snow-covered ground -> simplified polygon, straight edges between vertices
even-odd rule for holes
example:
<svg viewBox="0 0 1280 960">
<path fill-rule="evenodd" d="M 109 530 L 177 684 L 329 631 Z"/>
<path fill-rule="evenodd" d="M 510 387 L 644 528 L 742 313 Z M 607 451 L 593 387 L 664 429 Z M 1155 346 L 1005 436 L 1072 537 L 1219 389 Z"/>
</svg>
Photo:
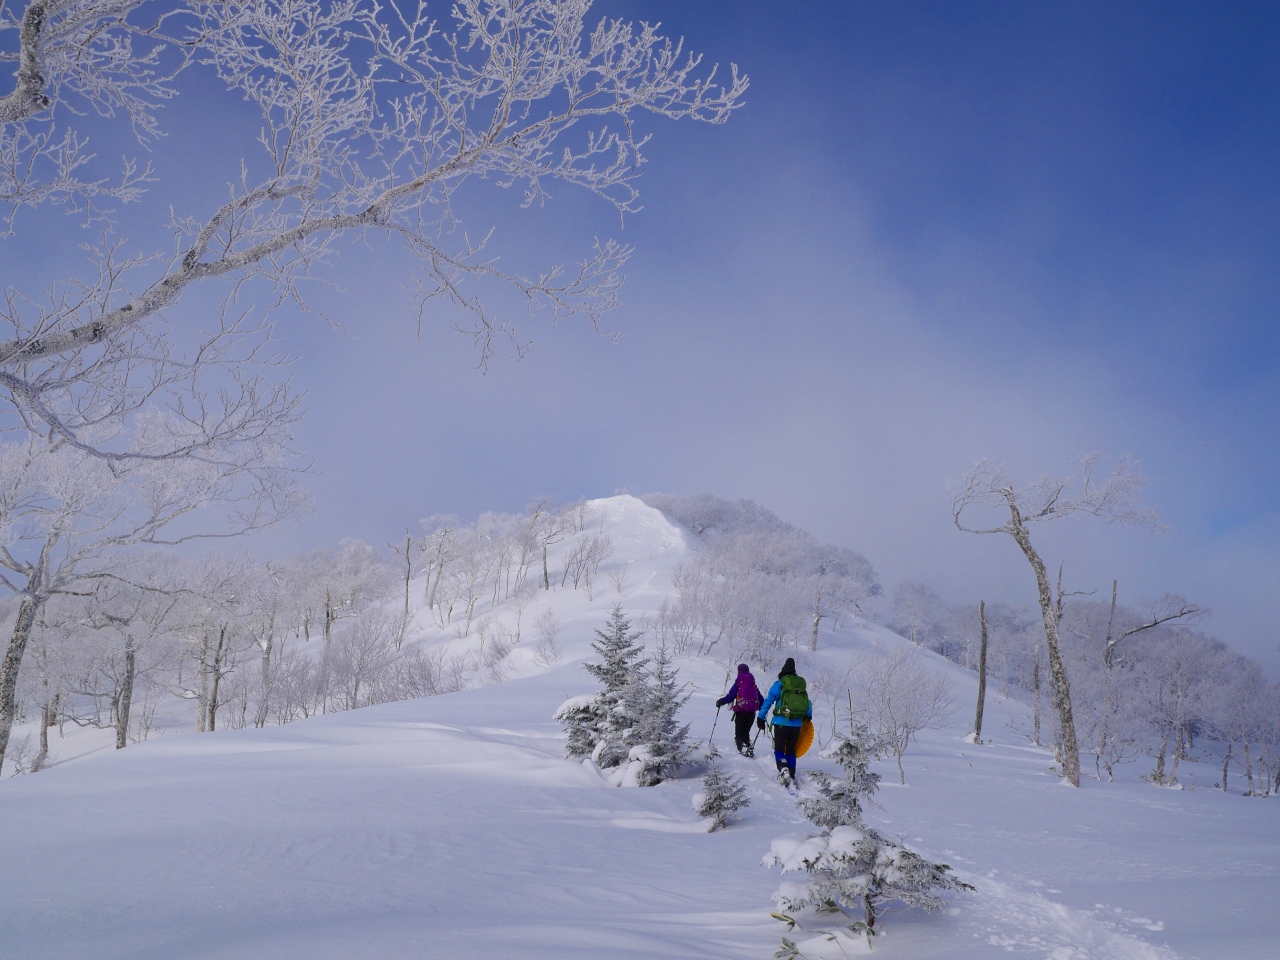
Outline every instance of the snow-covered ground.
<svg viewBox="0 0 1280 960">
<path fill-rule="evenodd" d="M 590 602 L 582 591 L 555 591 L 524 612 L 526 623 L 549 605 L 561 615 L 561 659 L 550 668 L 537 664 L 526 639 L 503 664 L 512 679 L 463 692 L 315 718 L 282 727 L 208 734 L 172 733 L 117 753 L 96 733 L 69 733 L 51 770 L 0 782 L 0 957 L 115 960 L 222 958 L 766 958 L 775 950 L 784 927 L 769 916 L 780 875 L 758 865 L 775 835 L 806 829 L 791 797 L 773 781 L 771 757 L 750 761 L 732 754 L 732 727 L 723 716 L 714 736 L 730 770 L 748 780 L 752 803 L 743 820 L 723 832 L 705 833 L 690 805 L 698 780 L 672 781 L 650 789 L 611 789 L 592 768 L 563 759 L 563 736 L 551 713 L 564 698 L 594 689 L 583 669 L 592 634 L 618 599 L 637 621 L 671 593 L 670 571 L 696 548 L 695 538 L 632 498 L 602 501 L 615 550 L 609 566 L 629 566 L 622 596 L 602 575 Z M 889 907 L 874 952 L 885 957 L 976 959 L 1010 956 L 1077 960 L 1270 959 L 1280 955 L 1280 804 L 1214 792 L 1212 767 L 1184 766 L 1184 782 L 1203 786 L 1180 791 L 1154 788 L 1128 766 L 1118 783 L 1068 788 L 1048 771 L 1052 757 L 1027 742 L 1025 706 L 989 697 L 983 746 L 965 742 L 976 684 L 964 670 L 930 657 L 956 684 L 958 709 L 946 729 L 927 732 L 906 756 L 908 786 L 900 786 L 891 760 L 871 823 L 955 868 L 977 891 L 955 895 L 939 914 Z M 801 672 L 839 663 L 855 652 L 908 642 L 860 619 L 822 638 L 822 654 L 798 653 Z M 696 738 L 708 736 L 726 673 L 711 660 L 685 660 L 680 675 L 697 689 L 685 712 Z"/>
</svg>

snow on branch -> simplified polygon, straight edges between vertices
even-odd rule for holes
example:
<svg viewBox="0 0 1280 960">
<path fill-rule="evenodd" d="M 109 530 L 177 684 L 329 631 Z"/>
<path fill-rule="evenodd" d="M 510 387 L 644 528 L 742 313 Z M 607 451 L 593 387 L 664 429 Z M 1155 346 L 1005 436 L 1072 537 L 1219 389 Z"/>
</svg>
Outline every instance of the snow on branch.
<svg viewBox="0 0 1280 960">
<path fill-rule="evenodd" d="M 329 248 L 336 234 L 382 231 L 400 238 L 422 266 L 417 281 L 423 298 L 445 297 L 471 314 L 483 348 L 495 323 L 479 300 L 459 289 L 463 275 L 500 279 L 557 316 L 584 313 L 595 322 L 612 306 L 627 248 L 602 242 L 576 273 L 553 268 L 535 279 L 499 271 L 482 242 L 449 240 L 455 226 L 452 195 L 468 178 L 491 178 L 504 187 L 523 185 L 526 203 L 543 202 L 550 181 L 561 181 L 599 194 L 622 214 L 638 209 L 634 180 L 643 171 L 646 136 L 635 127 L 639 113 L 720 123 L 739 105 L 747 82 L 733 68 L 726 87 L 696 73 L 701 61 L 647 26 L 604 20 L 585 38 L 588 0 L 530 0 L 522 3 L 466 2 L 454 5 L 454 30 L 443 32 L 420 5 L 412 19 L 393 6 L 359 0 L 336 2 L 248 0 L 190 5 L 196 23 L 174 36 L 262 113 L 266 177 L 255 182 L 246 167 L 227 201 L 207 220 L 175 219 L 176 253 L 161 277 L 121 303 L 60 317 L 59 330 L 0 343 L 0 366 L 76 350 L 141 322 L 171 304 L 195 281 L 228 275 L 259 274 L 297 294 L 294 284 Z"/>
<path fill-rule="evenodd" d="M 152 142 L 162 134 L 155 113 L 157 105 L 174 95 L 171 81 L 186 59 L 181 48 L 172 48 L 157 35 L 158 23 L 142 25 L 130 19 L 149 0 L 30 0 L 20 16 L 0 4 L 0 34 L 17 33 L 16 51 L 0 53 L 0 62 L 17 63 L 12 89 L 0 96 L 0 210 L 10 231 L 17 208 L 51 202 L 71 212 L 84 212 L 91 220 L 103 214 L 98 205 L 106 198 L 126 202 L 138 199 L 151 174 L 150 168 L 125 158 L 120 171 L 112 176 L 85 175 L 93 159 L 86 137 L 74 129 L 75 116 L 91 112 L 108 119 L 123 114 L 140 142 Z"/>
<path fill-rule="evenodd" d="M 1078 457 L 1079 472 L 1065 477 L 1041 476 L 1035 483 L 1020 488 L 1015 486 L 1005 466 L 987 458 L 979 461 L 958 484 L 949 484 L 953 521 L 959 530 L 974 533 L 1012 533 L 1017 526 L 1081 514 L 1101 518 L 1107 525 L 1118 523 L 1140 526 L 1161 532 L 1164 528 L 1156 511 L 1141 504 L 1140 493 L 1147 483 L 1138 470 L 1136 461 L 1127 456 L 1118 461 L 1112 471 L 1099 482 L 1096 473 L 1104 458 L 1095 452 Z M 1010 511 L 1010 520 L 999 526 L 989 527 L 968 526 L 962 515 L 976 506 Z"/>
<path fill-rule="evenodd" d="M 377 233 L 397 242 L 416 264 L 411 280 L 420 327 L 430 306 L 443 301 L 464 317 L 453 326 L 473 339 L 480 367 L 505 352 L 520 357 L 526 348 L 512 322 L 493 311 L 486 290 L 506 290 L 553 321 L 580 316 L 597 329 L 617 302 L 630 247 L 600 237 L 575 266 L 553 265 L 529 275 L 499 267 L 490 230 L 463 231 L 454 206 L 459 188 L 476 178 L 523 191 L 525 204 L 544 203 L 556 182 L 593 192 L 622 215 L 639 210 L 635 181 L 645 168 L 643 115 L 721 123 L 740 105 L 748 81 L 732 66 L 724 79 L 653 26 L 606 19 L 588 26 L 589 0 L 465 0 L 454 5 L 447 25 L 429 18 L 426 4 L 392 4 L 369 0 L 241 0 L 152 7 L 153 0 L 30 0 L 21 18 L 0 11 L 0 28 L 20 31 L 18 83 L 0 102 L 0 197 L 9 207 L 97 191 L 132 200 L 152 177 L 150 169 L 127 163 L 118 184 L 82 178 L 79 169 L 93 160 L 80 133 L 57 125 L 85 103 L 104 116 L 126 115 L 142 142 L 160 135 L 155 108 L 173 94 L 180 69 L 192 64 L 209 71 L 259 113 L 258 155 L 244 158 L 212 215 L 182 213 L 196 198 L 175 201 L 164 246 L 130 253 L 107 221 L 102 241 L 87 248 L 89 275 L 57 283 L 42 295 L 8 289 L 0 302 L 0 317 L 9 332 L 0 345 L 3 385 L 24 426 L 74 441 L 105 404 L 116 419 L 159 396 L 189 391 L 217 353 L 230 369 L 263 360 L 272 337 L 266 313 L 289 301 L 313 312 L 306 291 L 323 276 L 340 238 L 366 242 Z M 197 287 L 219 291 L 219 329 L 202 337 L 171 328 L 165 314 Z M 240 393 L 248 403 L 268 390 L 260 379 Z"/>
</svg>

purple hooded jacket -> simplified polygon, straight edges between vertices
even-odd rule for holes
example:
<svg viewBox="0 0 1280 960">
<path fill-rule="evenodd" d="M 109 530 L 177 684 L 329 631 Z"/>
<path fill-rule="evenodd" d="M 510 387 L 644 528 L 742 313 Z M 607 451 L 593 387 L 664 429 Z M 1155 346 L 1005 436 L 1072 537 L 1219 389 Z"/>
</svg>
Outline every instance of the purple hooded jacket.
<svg viewBox="0 0 1280 960">
<path fill-rule="evenodd" d="M 732 712 L 755 713 L 759 708 L 762 701 L 761 694 L 754 678 L 749 669 L 748 664 L 738 664 L 738 674 L 734 683 L 720 700 L 716 702 L 717 707 L 732 703 Z"/>
</svg>

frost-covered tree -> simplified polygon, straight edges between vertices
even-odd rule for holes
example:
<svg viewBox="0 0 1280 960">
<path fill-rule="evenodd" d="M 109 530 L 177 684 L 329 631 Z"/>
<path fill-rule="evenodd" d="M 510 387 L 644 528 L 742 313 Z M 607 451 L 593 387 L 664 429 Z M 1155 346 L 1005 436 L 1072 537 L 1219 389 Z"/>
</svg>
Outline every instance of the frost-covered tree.
<svg viewBox="0 0 1280 960">
<path fill-rule="evenodd" d="M 647 503 L 688 527 L 708 545 L 706 550 L 674 572 L 672 583 L 680 592 L 679 599 L 662 610 L 657 626 L 661 637 L 670 640 L 679 652 L 696 639 L 699 655 L 711 655 L 722 662 L 749 660 L 776 662 L 784 648 L 795 648 L 806 634 L 815 650 L 820 626 L 823 620 L 837 621 L 842 614 L 856 611 L 861 601 L 882 591 L 873 567 L 864 557 L 849 550 L 819 543 L 811 534 L 797 528 L 752 501 L 731 502 L 708 495 L 682 496 L 659 494 L 641 498 Z"/>
<path fill-rule="evenodd" d="M 1155 767 L 1150 775 L 1152 782 L 1162 785 L 1175 784 L 1179 761 L 1185 757 L 1184 739 L 1188 725 L 1203 714 L 1208 685 L 1207 669 L 1219 645 L 1197 632 L 1180 627 L 1167 642 L 1154 644 L 1137 665 L 1138 690 L 1147 720 L 1155 736 Z M 1171 753 L 1173 763 L 1166 765 Z"/>
<path fill-rule="evenodd" d="M 781 911 L 792 913 L 808 910 L 858 917 L 841 934 L 874 935 L 879 907 L 895 900 L 931 911 L 945 904 L 937 891 L 974 889 L 954 875 L 947 864 L 931 862 L 866 825 L 863 819 L 863 802 L 868 802 L 878 787 L 879 777 L 868 769 L 875 750 L 866 727 L 855 727 L 852 735 L 840 737 L 824 755 L 836 760 L 844 771 L 840 778 L 819 770 L 810 776 L 818 796 L 804 798 L 799 805 L 806 816 L 823 830 L 818 835 L 790 835 L 775 839 L 763 865 L 780 867 L 783 873 L 804 873 L 804 879 L 783 882 L 774 897 Z M 784 952 L 790 948 L 792 956 L 800 955 L 793 944 L 784 940 Z M 794 924 L 796 918 L 783 916 Z"/>
<path fill-rule="evenodd" d="M 187 587 L 174 573 L 175 558 L 153 555 L 140 556 L 128 567 L 117 568 L 121 576 L 102 581 L 87 605 L 82 622 L 104 634 L 106 648 L 98 659 L 98 670 L 110 680 L 112 712 L 116 731 L 116 749 L 124 749 L 128 744 L 138 678 L 148 682 L 164 653 L 162 638 L 180 627 Z"/>
<path fill-rule="evenodd" d="M 544 203 L 554 182 L 591 192 L 623 215 L 639 209 L 635 181 L 647 167 L 645 115 L 722 124 L 740 104 L 748 82 L 733 67 L 722 85 L 694 54 L 648 25 L 607 18 L 589 24 L 590 0 L 462 0 L 438 14 L 433 4 L 346 0 L 159 3 L 154 0 L 31 0 L 0 6 L 0 60 L 16 64 L 12 86 L 0 89 L 0 220 L 9 227 L 18 208 L 34 218 L 51 204 L 89 215 L 106 227 L 83 272 L 55 285 L 44 298 L 32 290 L 0 298 L 0 320 L 11 329 L 0 349 L 0 386 L 13 411 L 49 432 L 72 434 L 106 408 L 116 417 L 166 401 L 166 386 L 196 390 L 219 346 L 240 346 L 237 362 L 253 357 L 270 334 L 261 309 L 298 297 L 343 241 L 388 236 L 414 261 L 420 304 L 443 300 L 467 316 L 483 363 L 511 333 L 472 287 L 495 283 L 554 316 L 579 315 L 596 324 L 615 303 L 628 248 L 600 241 L 575 270 L 550 266 L 534 277 L 500 271 L 481 231 L 457 230 L 469 180 L 520 188 L 527 205 Z M 135 163 L 112 171 L 86 147 L 85 113 L 112 120 L 151 148 L 161 149 L 161 107 L 181 108 L 188 63 L 217 78 L 231 99 L 246 102 L 258 150 L 213 179 L 226 190 L 220 198 L 189 196 L 186 182 L 158 207 L 173 212 L 154 225 L 159 235 L 133 243 L 95 205 L 104 196 L 121 203 L 167 187 Z M 268 383 L 246 391 L 208 392 L 212 420 L 248 439 L 254 426 L 237 415 L 248 410 L 277 415 Z M 225 297 L 220 318 L 186 344 L 164 316 L 199 290 Z"/>
<path fill-rule="evenodd" d="M 1140 505 L 1139 492 L 1145 483 L 1130 460 L 1122 460 L 1109 476 L 1099 482 L 1095 474 L 1101 458 L 1091 453 L 1080 457 L 1080 477 L 1056 478 L 1045 476 L 1026 488 L 1017 488 L 1004 467 L 984 458 L 950 491 L 953 520 L 959 530 L 976 534 L 1006 534 L 1015 541 L 1033 570 L 1044 631 L 1054 705 L 1058 719 L 1063 776 L 1072 786 L 1080 786 L 1079 747 L 1069 679 L 1059 633 L 1063 596 L 1060 583 L 1056 594 L 1043 560 L 1031 540 L 1032 526 L 1074 516 L 1091 516 L 1107 522 L 1158 528 L 1160 524 L 1156 514 Z M 996 526 L 969 526 L 965 514 L 984 509 L 1006 514 L 1008 519 Z"/>
<path fill-rule="evenodd" d="M 1206 718 L 1209 729 L 1226 746 L 1223 758 L 1221 790 L 1228 791 L 1230 765 L 1233 757 L 1241 762 L 1247 785 L 1246 796 L 1258 796 L 1254 773 L 1256 749 L 1264 724 L 1262 712 L 1259 708 L 1274 696 L 1259 664 L 1239 657 L 1224 666 L 1212 695 L 1206 705 Z"/>
<path fill-rule="evenodd" d="M 599 693 L 582 695 L 570 698 L 560 704 L 554 714 L 554 719 L 564 727 L 566 735 L 566 755 L 571 759 L 578 759 L 591 756 L 600 740 L 600 713 L 598 707 Z"/>
<path fill-rule="evenodd" d="M 462 523 L 454 516 L 436 514 L 420 521 L 423 534 L 418 543 L 423 558 L 421 563 L 426 569 L 423 598 L 430 609 L 434 610 L 445 569 L 454 557 L 454 543 L 456 532 Z"/>
<path fill-rule="evenodd" d="M 837 619 L 846 611 L 857 611 L 862 601 L 881 592 L 873 569 L 866 558 L 848 549 L 826 545 L 809 550 L 808 571 L 802 578 L 812 621 L 810 649 L 817 651 L 820 624 L 825 619 Z"/>
<path fill-rule="evenodd" d="M 863 812 L 864 799 L 868 804 L 878 788 L 881 777 L 869 768 L 879 749 L 879 745 L 868 726 L 854 721 L 848 735 L 837 736 L 824 756 L 835 760 L 842 767 L 843 775 L 838 778 L 818 769 L 810 775 L 810 781 L 817 787 L 818 797 L 805 797 L 799 803 L 805 816 L 820 827 L 828 828 L 860 822 Z"/>
<path fill-rule="evenodd" d="M 702 780 L 702 792 L 694 797 L 694 808 L 698 815 L 711 820 L 710 830 L 724 829 L 731 821 L 738 819 L 739 812 L 749 806 L 750 802 L 745 786 L 740 779 L 726 773 L 719 761 L 713 758 Z"/>
<path fill-rule="evenodd" d="M 619 604 L 612 610 L 605 630 L 596 630 L 597 639 L 591 645 L 601 660 L 586 663 L 582 666 L 604 686 L 595 694 L 572 698 L 561 705 L 556 712 L 556 719 L 565 725 L 569 741 L 567 749 L 570 757 L 590 756 L 601 768 L 617 766 L 626 760 L 632 745 L 630 732 L 637 720 L 630 711 L 636 709 L 637 700 L 642 706 L 645 699 L 636 697 L 637 683 L 643 685 L 643 673 L 646 662 L 640 632 L 635 632 Z"/>
<path fill-rule="evenodd" d="M 901 783 L 906 784 L 902 759 L 907 749 L 921 731 L 942 725 L 953 711 L 952 684 L 945 676 L 928 668 L 915 648 L 902 648 L 891 653 L 872 656 L 860 662 L 852 676 L 857 695 L 856 712 L 869 726 L 881 748 L 892 753 L 897 762 Z"/>
<path fill-rule="evenodd" d="M 331 697 L 337 710 L 350 710 L 375 703 L 376 682 L 379 676 L 397 657 L 396 641 L 397 633 L 394 618 L 383 610 L 372 609 L 354 618 L 335 633 L 327 657 L 328 676 Z"/>
<path fill-rule="evenodd" d="M 672 777 L 688 759 L 690 748 L 688 741 L 689 724 L 679 724 L 678 713 L 691 696 L 679 682 L 670 649 L 660 642 L 645 670 L 630 684 L 624 699 L 632 726 L 625 735 L 629 759 L 641 764 L 635 775 L 639 786 L 652 786 Z"/>
<path fill-rule="evenodd" d="M 189 541 L 200 535 L 190 525 L 210 524 L 211 514 L 224 513 L 223 536 L 248 532 L 273 521 L 287 505 L 276 502 L 238 462 L 202 462 L 161 457 L 111 462 L 61 437 L 45 438 L 32 435 L 0 443 L 0 588 L 20 600 L 0 666 L 0 760 L 4 753 L 17 710 L 16 683 L 33 627 L 51 598 L 92 592 L 98 583 L 119 576 L 122 556 L 138 549 Z M 134 445 L 141 449 L 163 448 L 188 427 L 180 417 L 144 417 L 135 427 Z"/>
<path fill-rule="evenodd" d="M 688 759 L 688 725 L 679 724 L 677 715 L 689 696 L 679 683 L 670 648 L 660 642 L 653 660 L 645 657 L 640 633 L 631 631 L 631 623 L 618 604 L 612 610 L 605 630 L 597 630 L 592 646 L 601 659 L 582 665 L 604 686 L 598 693 L 571 698 L 560 705 L 554 716 L 566 728 L 568 756 L 577 757 L 589 756 L 600 768 L 619 768 L 614 783 L 643 786 L 655 785 L 670 776 Z"/>
<path fill-rule="evenodd" d="M 927 584 L 917 581 L 905 581 L 896 587 L 892 596 L 893 620 L 890 626 L 908 637 L 913 643 L 931 645 L 945 618 L 945 609 L 939 596 Z"/>
</svg>

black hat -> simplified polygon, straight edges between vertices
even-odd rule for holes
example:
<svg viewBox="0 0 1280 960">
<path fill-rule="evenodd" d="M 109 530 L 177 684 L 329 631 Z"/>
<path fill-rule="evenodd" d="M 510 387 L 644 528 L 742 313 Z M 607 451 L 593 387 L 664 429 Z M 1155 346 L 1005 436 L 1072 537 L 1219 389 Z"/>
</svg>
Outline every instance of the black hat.
<svg viewBox="0 0 1280 960">
<path fill-rule="evenodd" d="M 788 657 L 778 675 L 780 678 L 786 675 L 796 675 L 796 668 L 794 658 Z"/>
</svg>

